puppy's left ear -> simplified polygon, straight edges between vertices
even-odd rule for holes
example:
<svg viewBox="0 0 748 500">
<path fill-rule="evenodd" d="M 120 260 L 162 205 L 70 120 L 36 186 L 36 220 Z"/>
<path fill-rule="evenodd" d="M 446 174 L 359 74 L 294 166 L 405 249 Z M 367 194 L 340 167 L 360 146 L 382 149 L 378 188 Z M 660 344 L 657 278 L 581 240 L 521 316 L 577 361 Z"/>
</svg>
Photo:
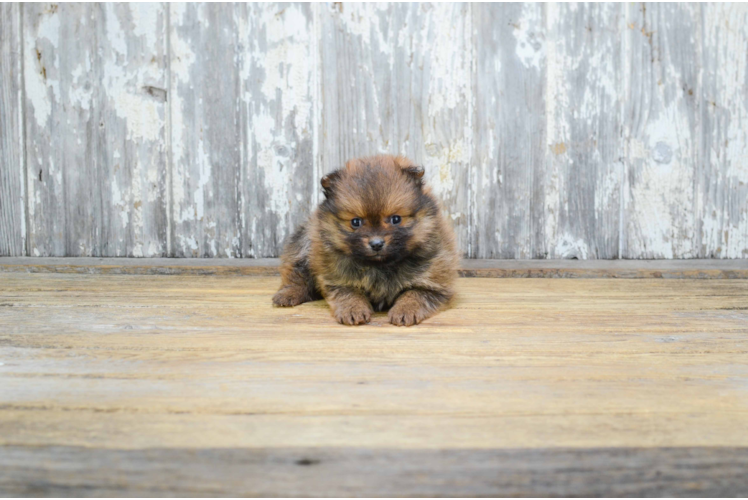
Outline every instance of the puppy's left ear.
<svg viewBox="0 0 748 500">
<path fill-rule="evenodd" d="M 425 171 L 424 167 L 420 166 L 408 166 L 402 168 L 402 171 L 409 175 L 410 175 L 417 179 L 421 179 L 424 175 Z"/>
<path fill-rule="evenodd" d="M 341 170 L 337 170 L 326 175 L 322 178 L 320 182 L 323 189 L 324 194 L 326 198 L 330 198 L 330 197 L 333 192 L 335 184 L 339 178 L 341 174 Z"/>
</svg>

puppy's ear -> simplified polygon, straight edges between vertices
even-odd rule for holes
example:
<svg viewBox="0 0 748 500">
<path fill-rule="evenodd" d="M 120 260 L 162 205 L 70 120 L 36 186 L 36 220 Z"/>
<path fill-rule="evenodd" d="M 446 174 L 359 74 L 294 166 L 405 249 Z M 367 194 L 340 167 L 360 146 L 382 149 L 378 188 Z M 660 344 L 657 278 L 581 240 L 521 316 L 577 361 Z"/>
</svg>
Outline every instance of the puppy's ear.
<svg viewBox="0 0 748 500">
<path fill-rule="evenodd" d="M 352 171 L 358 169 L 361 165 L 361 161 L 358 159 L 351 159 L 346 162 L 345 166 L 346 170 Z"/>
<path fill-rule="evenodd" d="M 408 166 L 402 168 L 402 171 L 409 175 L 413 176 L 416 179 L 421 179 L 424 175 L 425 171 L 424 167 L 420 166 Z"/>
<path fill-rule="evenodd" d="M 425 171 L 423 167 L 415 165 L 407 158 L 403 156 L 395 156 L 394 159 L 395 164 L 405 173 L 411 176 L 416 180 L 421 179 L 424 175 Z"/>
<path fill-rule="evenodd" d="M 330 198 L 330 197 L 333 192 L 335 184 L 340 177 L 341 173 L 340 169 L 326 175 L 322 178 L 320 182 L 323 189 L 324 194 L 326 198 Z"/>
</svg>

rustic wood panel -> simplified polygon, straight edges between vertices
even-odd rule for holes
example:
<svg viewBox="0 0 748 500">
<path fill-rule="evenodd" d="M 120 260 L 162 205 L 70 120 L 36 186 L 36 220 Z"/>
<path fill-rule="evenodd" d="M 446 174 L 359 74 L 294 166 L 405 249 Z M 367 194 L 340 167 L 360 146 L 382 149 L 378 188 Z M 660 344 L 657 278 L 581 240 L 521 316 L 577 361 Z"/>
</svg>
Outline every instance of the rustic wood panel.
<svg viewBox="0 0 748 500">
<path fill-rule="evenodd" d="M 518 278 L 612 278 L 635 279 L 651 278 L 662 279 L 748 279 L 748 259 L 631 260 L 572 260 L 568 259 L 502 260 L 463 259 L 457 273 L 463 277 Z M 128 259 L 117 258 L 1 257 L 0 262 L 0 272 L 39 273 L 111 274 L 158 275 L 252 275 L 279 276 L 279 258 L 242 259 L 216 258 L 208 260 L 201 258 L 150 258 Z"/>
<path fill-rule="evenodd" d="M 698 251 L 699 257 L 730 258 L 745 258 L 748 254 L 748 6 L 744 4 L 714 4 L 701 4 L 703 28 L 701 110 L 703 133 L 700 169 L 696 194 L 698 202 L 697 225 Z"/>
<path fill-rule="evenodd" d="M 625 27 L 625 4 L 547 4 L 547 79 L 546 98 L 547 116 L 545 182 L 545 212 L 534 224 L 545 225 L 546 252 L 550 258 L 610 259 L 619 257 L 621 185 L 623 177 L 622 114 L 622 38 Z"/>
<path fill-rule="evenodd" d="M 545 233 L 546 96 L 546 44 L 545 9 L 542 4 L 476 4 L 472 6 L 474 29 L 474 109 L 473 118 L 474 148 L 472 187 L 475 192 L 471 208 L 474 213 L 474 224 L 471 241 L 471 256 L 481 258 L 544 258 L 549 256 Z"/>
<path fill-rule="evenodd" d="M 696 184 L 700 147 L 700 81 L 701 39 L 700 6 L 696 4 L 627 4 L 626 59 L 623 71 L 625 164 L 622 258 L 695 258 L 698 254 L 696 239 Z"/>
<path fill-rule="evenodd" d="M 262 257 L 279 255 L 284 238 L 310 211 L 313 196 L 312 127 L 312 17 L 309 5 L 176 4 L 171 6 L 171 57 L 173 177 L 174 254 L 179 257 Z"/>
<path fill-rule="evenodd" d="M 335 324 L 322 300 L 291 309 L 272 308 L 270 298 L 279 284 L 279 277 L 219 276 L 115 276 L 8 273 L 0 283 L 0 490 L 54 492 L 63 485 L 150 490 L 162 470 L 163 494 L 193 483 L 214 492 L 293 491 L 292 483 L 280 479 L 297 467 L 318 467 L 319 487 L 344 484 L 356 491 L 387 491 L 396 484 L 436 488 L 439 472 L 455 491 L 471 491 L 466 485 L 494 485 L 543 491 L 594 483 L 593 476 L 638 493 L 660 483 L 678 490 L 745 486 L 745 450 L 748 445 L 745 353 L 748 348 L 748 280 L 535 280 L 459 279 L 456 306 L 409 330 L 388 325 L 385 314 L 376 314 L 371 324 L 354 328 Z M 491 483 L 482 465 L 522 483 Z M 367 472 L 385 474 L 379 482 L 352 481 Z M 458 480 L 459 472 L 477 474 L 476 481 Z M 559 483 L 543 480 L 543 474 L 568 478 Z M 208 483 L 208 469 L 218 468 Z M 658 466 L 644 473 L 646 463 Z M 601 491 L 588 486 L 576 491 Z"/>
<path fill-rule="evenodd" d="M 277 257 L 288 234 L 306 218 L 320 197 L 319 177 L 352 157 L 380 152 L 406 154 L 422 164 L 456 229 L 463 256 L 475 258 L 745 258 L 748 254 L 748 138 L 744 121 L 748 113 L 747 8 L 740 5 L 655 4 L 565 5 L 517 4 L 327 4 L 220 4 L 128 5 L 41 4 L 4 7 L 2 107 L 3 151 L 0 175 L 0 255 L 78 256 Z M 22 133 L 7 124 L 24 123 Z M 22 50 L 11 46 L 22 35 Z"/>
<path fill-rule="evenodd" d="M 16 3 L 3 3 L 0 7 L 0 231 L 0 256 L 18 256 L 25 255 L 26 223 L 24 175 L 23 168 L 23 121 L 21 53 L 22 48 L 21 35 L 21 5 Z"/>
<path fill-rule="evenodd" d="M 489 450 L 464 449 L 454 450 L 353 449 L 345 448 L 217 448 L 186 451 L 178 448 L 131 450 L 61 446 L 45 447 L 4 446 L 0 450 L 0 494 L 8 496 L 61 497 L 71 496 L 94 497 L 230 496 L 237 497 L 720 497 L 743 497 L 748 495 L 748 480 L 744 477 L 748 463 L 748 449 L 743 447 L 633 448 L 568 448 Z"/>
<path fill-rule="evenodd" d="M 321 169 L 323 173 L 342 167 L 348 158 L 381 153 L 404 154 L 425 167 L 427 180 L 444 204 L 445 213 L 453 222 L 463 254 L 469 254 L 468 238 L 471 150 L 470 113 L 471 91 L 471 24 L 470 7 L 465 4 L 335 4 L 319 5 L 321 21 L 320 62 L 321 101 L 319 143 Z"/>
<path fill-rule="evenodd" d="M 162 5 L 108 4 L 35 4 L 24 7 L 24 69 L 26 92 L 27 173 L 29 186 L 29 255 L 106 256 L 158 256 L 166 254 L 167 211 L 166 206 L 166 24 L 165 9 Z"/>
</svg>

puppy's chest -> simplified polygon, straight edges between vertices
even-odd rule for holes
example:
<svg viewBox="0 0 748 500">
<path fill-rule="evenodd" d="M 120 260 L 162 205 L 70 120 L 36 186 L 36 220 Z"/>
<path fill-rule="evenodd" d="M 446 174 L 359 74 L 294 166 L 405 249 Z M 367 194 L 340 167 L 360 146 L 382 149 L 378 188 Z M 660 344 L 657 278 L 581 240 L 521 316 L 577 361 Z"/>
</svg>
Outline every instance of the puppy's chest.
<svg viewBox="0 0 748 500">
<path fill-rule="evenodd" d="M 366 295 L 375 309 L 380 310 L 390 307 L 395 300 L 403 291 L 412 285 L 412 277 L 403 273 L 393 272 L 388 273 L 374 269 L 363 273 L 359 278 L 355 284 L 356 288 Z"/>
</svg>

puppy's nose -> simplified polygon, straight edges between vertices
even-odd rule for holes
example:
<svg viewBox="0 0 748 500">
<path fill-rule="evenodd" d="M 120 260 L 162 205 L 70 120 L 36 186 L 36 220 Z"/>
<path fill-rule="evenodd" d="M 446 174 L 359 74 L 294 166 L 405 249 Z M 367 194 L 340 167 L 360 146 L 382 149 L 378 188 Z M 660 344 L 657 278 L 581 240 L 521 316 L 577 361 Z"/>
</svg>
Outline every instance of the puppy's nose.
<svg viewBox="0 0 748 500">
<path fill-rule="evenodd" d="M 383 239 L 379 238 L 374 238 L 369 241 L 370 248 L 375 251 L 379 251 L 384 247 L 385 243 Z"/>
</svg>

